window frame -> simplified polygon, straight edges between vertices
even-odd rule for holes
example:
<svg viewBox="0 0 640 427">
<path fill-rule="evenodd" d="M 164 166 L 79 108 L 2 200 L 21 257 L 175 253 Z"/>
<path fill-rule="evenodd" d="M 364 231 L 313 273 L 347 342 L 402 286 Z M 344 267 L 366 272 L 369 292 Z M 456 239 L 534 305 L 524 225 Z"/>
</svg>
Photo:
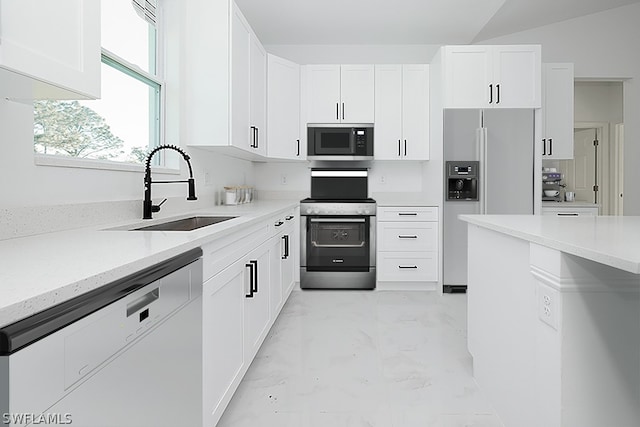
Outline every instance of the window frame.
<svg viewBox="0 0 640 427">
<path fill-rule="evenodd" d="M 162 20 L 158 19 L 155 28 L 148 31 L 155 31 L 155 38 L 150 38 L 150 60 L 153 64 L 150 68 L 155 74 L 148 72 L 105 48 L 101 46 L 101 63 L 114 69 L 155 89 L 157 94 L 153 103 L 155 110 L 153 115 L 150 107 L 149 128 L 150 132 L 149 145 L 150 150 L 159 145 L 164 144 L 166 129 L 166 85 L 163 74 L 164 66 L 164 50 L 160 48 L 164 43 L 164 37 L 161 24 Z M 45 166 L 138 172 L 144 172 L 145 165 L 126 161 L 106 160 L 74 157 L 52 154 L 45 154 L 34 152 L 34 164 L 38 166 Z M 152 160 L 152 166 L 155 171 L 168 174 L 180 174 L 179 166 L 169 166 L 164 152 L 159 151 Z M 157 9 L 157 17 L 161 17 L 162 9 L 159 3 Z M 152 126 L 152 121 L 158 121 L 157 126 Z M 154 145 L 151 145 L 152 137 Z"/>
</svg>

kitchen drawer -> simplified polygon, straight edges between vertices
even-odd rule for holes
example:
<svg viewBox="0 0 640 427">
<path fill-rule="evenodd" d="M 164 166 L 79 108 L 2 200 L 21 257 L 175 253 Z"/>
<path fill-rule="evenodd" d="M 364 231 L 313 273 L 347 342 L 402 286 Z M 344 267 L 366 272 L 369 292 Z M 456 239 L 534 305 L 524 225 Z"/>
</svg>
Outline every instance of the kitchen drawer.
<svg viewBox="0 0 640 427">
<path fill-rule="evenodd" d="M 437 207 L 378 207 L 377 212 L 378 221 L 438 221 L 438 211 Z"/>
<path fill-rule="evenodd" d="M 418 252 L 437 251 L 438 247 L 438 226 L 437 222 L 378 222 L 378 240 L 377 242 L 379 251 L 408 251 Z"/>
<path fill-rule="evenodd" d="M 377 261 L 378 265 L 378 281 L 416 282 L 427 281 L 438 281 L 438 256 L 437 252 L 379 252 Z"/>
<path fill-rule="evenodd" d="M 541 211 L 543 215 L 550 215 L 571 217 L 582 216 L 597 216 L 599 213 L 599 207 L 566 208 L 551 208 L 543 207 Z"/>
</svg>

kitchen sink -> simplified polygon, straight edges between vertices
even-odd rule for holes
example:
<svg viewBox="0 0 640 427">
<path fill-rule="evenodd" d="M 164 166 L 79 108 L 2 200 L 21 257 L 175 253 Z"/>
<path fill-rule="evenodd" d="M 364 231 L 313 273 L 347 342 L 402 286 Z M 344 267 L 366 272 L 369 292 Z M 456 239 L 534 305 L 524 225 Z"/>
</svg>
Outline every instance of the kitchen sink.
<svg viewBox="0 0 640 427">
<path fill-rule="evenodd" d="M 189 231 L 226 221 L 237 217 L 235 216 L 195 216 L 177 220 L 171 221 L 153 225 L 133 229 L 129 231 Z"/>
</svg>

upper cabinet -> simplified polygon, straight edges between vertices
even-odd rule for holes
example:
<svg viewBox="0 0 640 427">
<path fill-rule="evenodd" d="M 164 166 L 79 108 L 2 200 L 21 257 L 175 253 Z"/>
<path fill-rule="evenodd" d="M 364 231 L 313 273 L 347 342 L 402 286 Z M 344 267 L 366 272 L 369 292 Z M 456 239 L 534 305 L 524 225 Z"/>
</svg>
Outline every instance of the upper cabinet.
<svg viewBox="0 0 640 427">
<path fill-rule="evenodd" d="M 483 46 L 470 45 L 472 46 L 443 46 L 444 108 L 541 108 L 541 49 L 539 45 L 505 45 Z"/>
<path fill-rule="evenodd" d="M 551 63 L 543 65 L 543 90 L 542 153 L 543 159 L 573 159 L 574 154 L 574 68 L 572 63 Z"/>
<path fill-rule="evenodd" d="M 306 160 L 306 144 L 301 144 L 300 137 L 300 65 L 274 55 L 268 54 L 267 69 L 267 119 L 268 141 L 267 153 L 269 158 Z"/>
<path fill-rule="evenodd" d="M 374 65 L 307 65 L 306 70 L 307 100 L 306 123 L 374 123 Z"/>
<path fill-rule="evenodd" d="M 232 59 L 231 88 L 231 116 L 232 122 L 230 146 L 262 156 L 266 155 L 266 52 L 263 47 L 239 9 L 234 3 L 232 19 L 231 55 Z"/>
<path fill-rule="evenodd" d="M 188 145 L 221 150 L 227 155 L 254 160 L 264 160 L 266 152 L 266 52 L 235 2 L 226 0 L 212 2 L 203 0 L 184 4 L 186 28 L 184 53 L 186 61 L 184 94 L 187 126 L 185 131 Z"/>
<path fill-rule="evenodd" d="M 0 1 L 0 96 L 8 98 L 27 100 L 40 99 L 94 99 L 100 97 L 100 69 L 101 57 L 100 34 L 100 0 L 58 0 L 53 2 L 37 0 L 20 0 L 18 1 Z"/>
<path fill-rule="evenodd" d="M 429 69 L 428 65 L 414 64 L 410 65 L 375 65 L 375 151 L 375 160 L 429 160 Z"/>
</svg>

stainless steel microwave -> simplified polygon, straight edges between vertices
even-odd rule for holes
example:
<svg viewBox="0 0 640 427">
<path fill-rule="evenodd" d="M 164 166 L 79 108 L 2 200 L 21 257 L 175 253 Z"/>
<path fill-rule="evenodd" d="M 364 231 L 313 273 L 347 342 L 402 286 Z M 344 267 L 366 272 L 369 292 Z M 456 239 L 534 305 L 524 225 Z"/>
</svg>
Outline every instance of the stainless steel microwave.
<svg viewBox="0 0 640 427">
<path fill-rule="evenodd" d="M 370 125 L 349 125 L 348 127 L 343 125 L 319 125 L 308 127 L 308 137 L 307 141 L 308 145 L 307 158 L 310 160 L 372 160 L 374 155 L 373 138 L 373 127 Z"/>
</svg>

